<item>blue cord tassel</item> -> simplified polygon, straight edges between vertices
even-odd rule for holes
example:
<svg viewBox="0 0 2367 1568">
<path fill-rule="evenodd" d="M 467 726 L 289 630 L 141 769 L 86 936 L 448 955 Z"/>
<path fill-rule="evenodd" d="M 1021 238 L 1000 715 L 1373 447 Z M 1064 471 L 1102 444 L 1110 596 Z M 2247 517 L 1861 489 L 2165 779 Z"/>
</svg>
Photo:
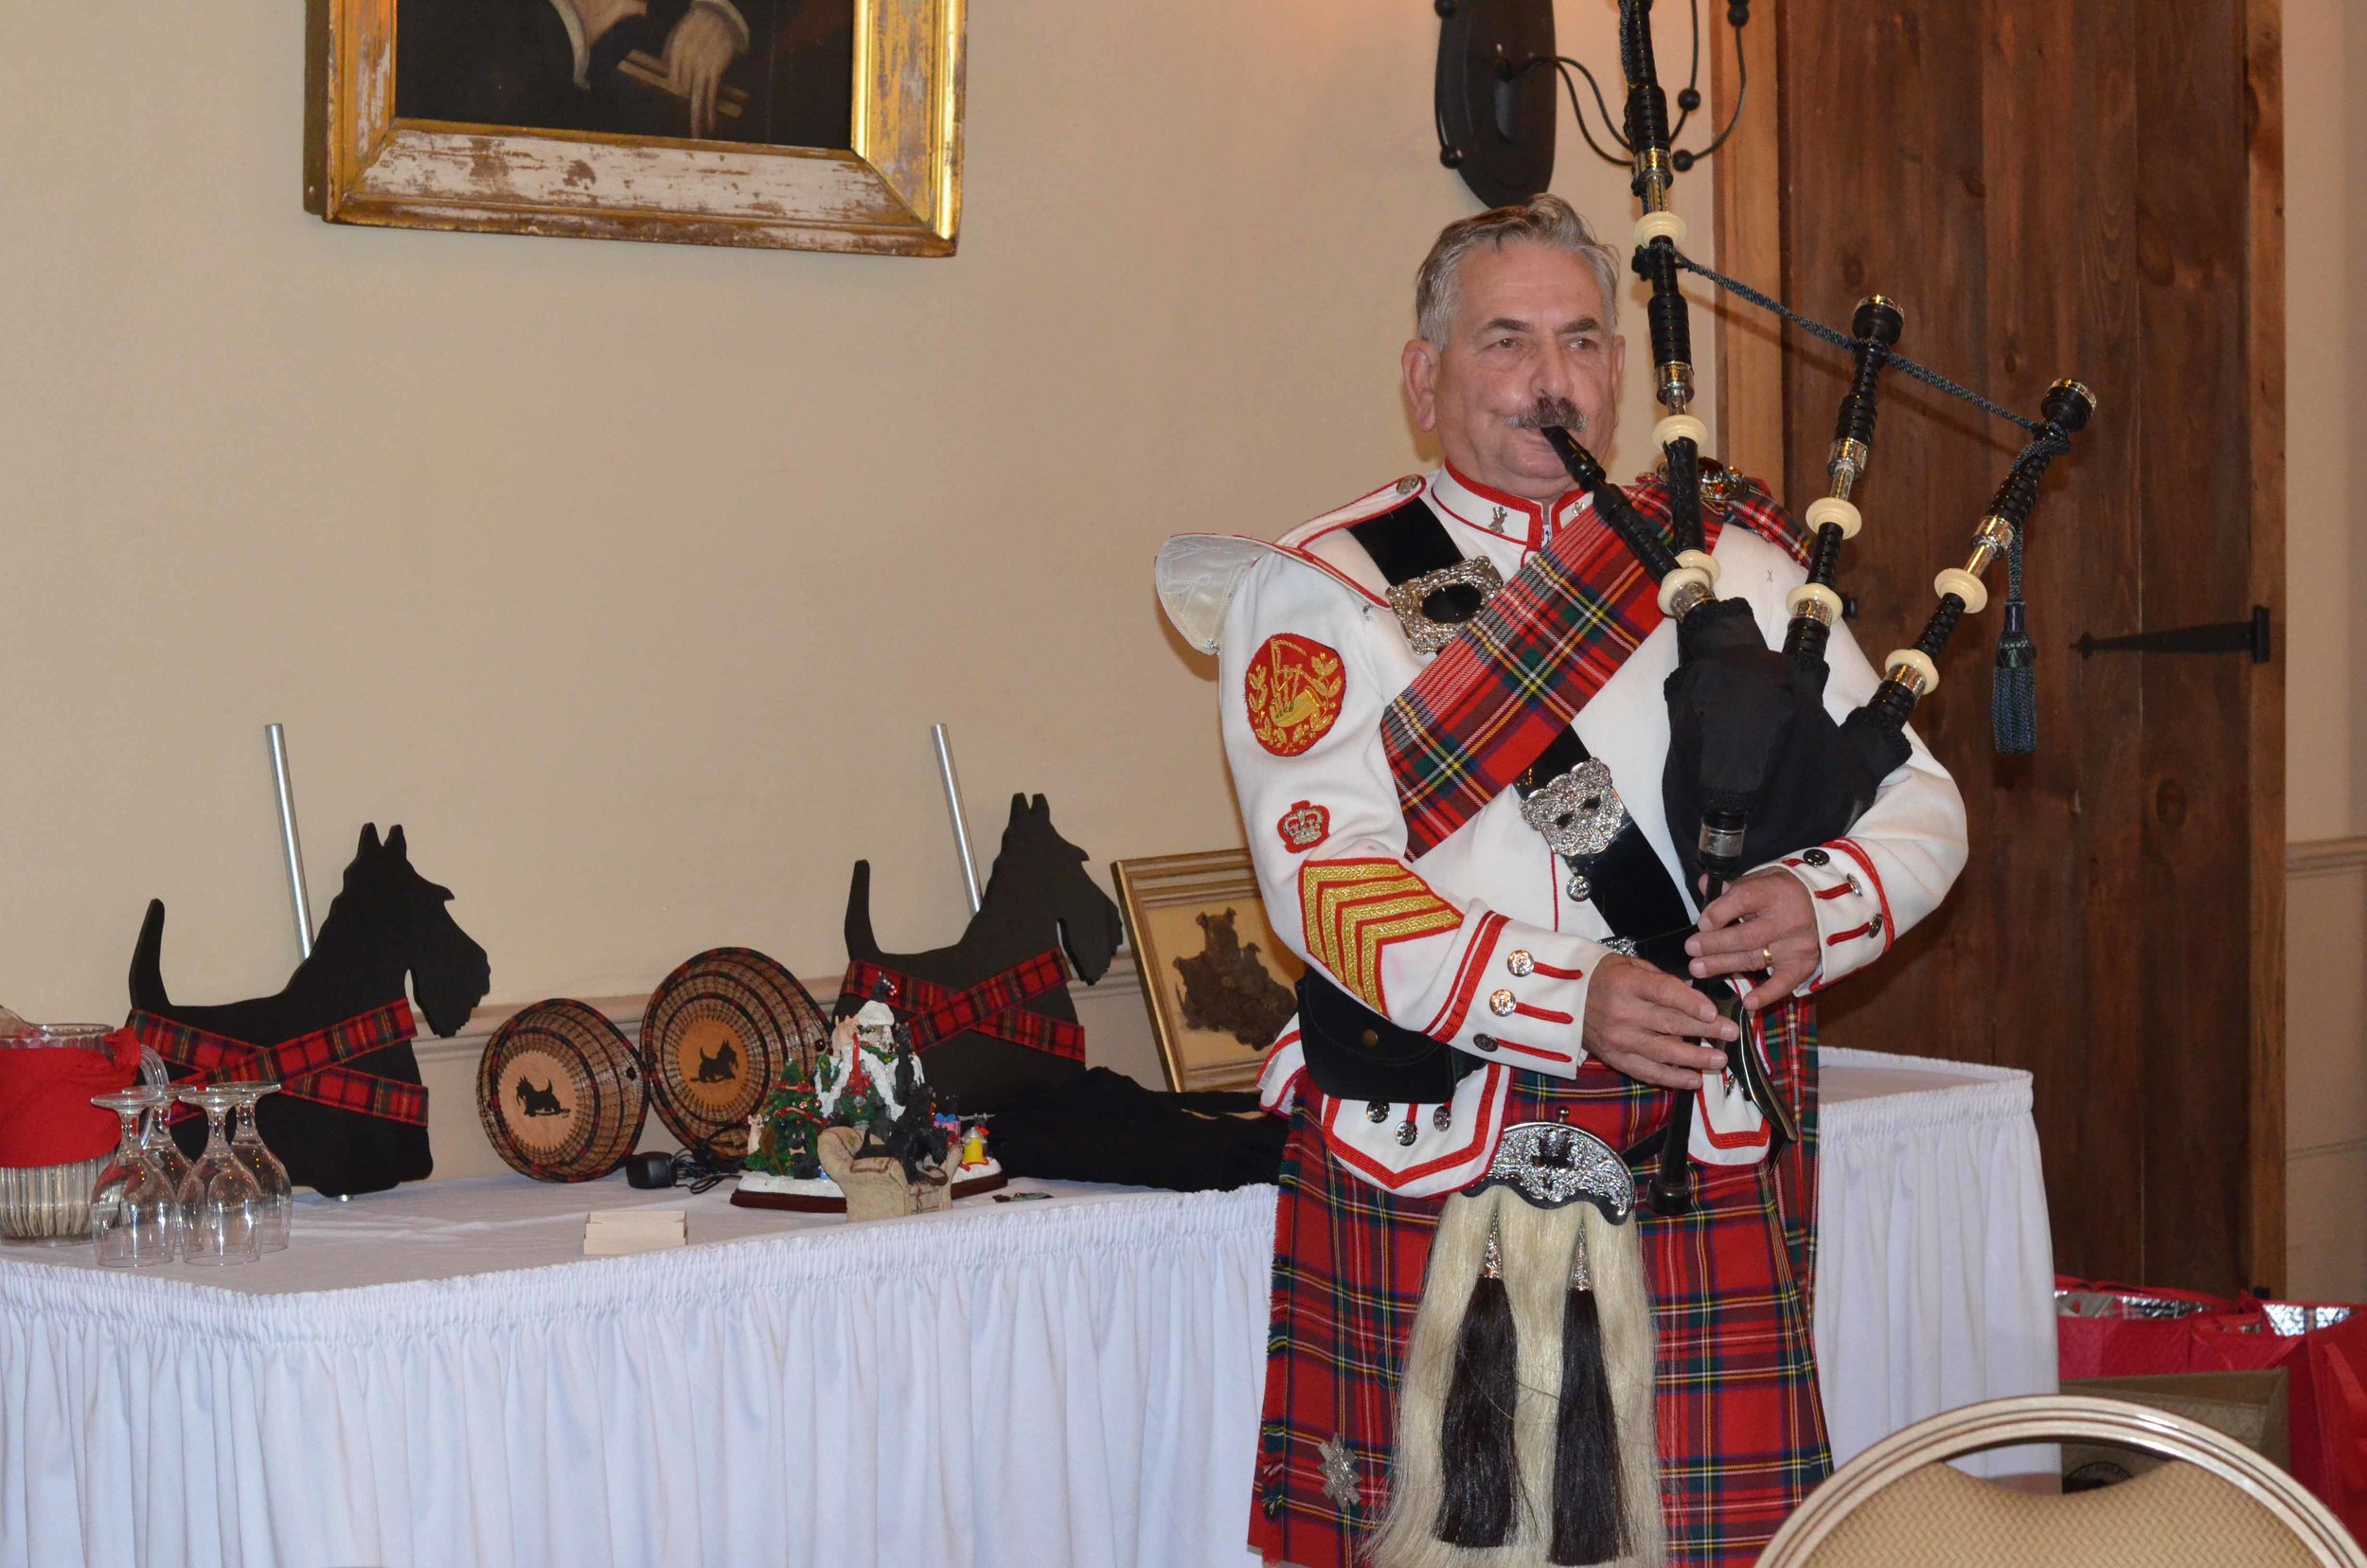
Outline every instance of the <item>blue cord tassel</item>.
<svg viewBox="0 0 2367 1568">
<path fill-rule="evenodd" d="M 1992 711 L 1994 747 L 2000 755 L 2030 755 L 2037 750 L 2037 714 L 2035 670 L 2037 649 L 2026 630 L 2026 605 L 2022 597 L 2022 545 L 2019 531 L 2009 553 L 2009 589 L 2003 611 L 2003 623 L 1996 649 Z"/>
</svg>

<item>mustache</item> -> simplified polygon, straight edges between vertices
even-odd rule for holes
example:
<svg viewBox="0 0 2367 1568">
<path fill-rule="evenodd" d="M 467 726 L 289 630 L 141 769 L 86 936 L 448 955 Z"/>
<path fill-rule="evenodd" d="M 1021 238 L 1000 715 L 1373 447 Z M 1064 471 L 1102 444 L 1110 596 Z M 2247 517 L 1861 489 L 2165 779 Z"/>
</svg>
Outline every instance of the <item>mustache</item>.
<svg viewBox="0 0 2367 1568">
<path fill-rule="evenodd" d="M 1506 419 L 1511 428 L 1533 430 L 1559 426 L 1576 437 L 1584 435 L 1587 428 L 1586 417 L 1567 399 L 1540 398 L 1533 406 Z"/>
</svg>

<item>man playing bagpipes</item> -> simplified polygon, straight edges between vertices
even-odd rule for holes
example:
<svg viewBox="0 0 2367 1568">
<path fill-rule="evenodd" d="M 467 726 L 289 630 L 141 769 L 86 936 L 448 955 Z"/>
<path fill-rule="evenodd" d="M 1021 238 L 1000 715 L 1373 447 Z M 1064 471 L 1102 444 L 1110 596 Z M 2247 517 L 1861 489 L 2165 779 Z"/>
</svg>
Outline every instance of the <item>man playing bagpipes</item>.
<svg viewBox="0 0 2367 1568">
<path fill-rule="evenodd" d="M 1621 261 L 1566 204 L 1549 196 L 1450 224 L 1421 266 L 1403 383 L 1418 425 L 1437 439 L 1445 466 L 1386 486 L 1270 543 L 1201 535 L 1172 540 L 1159 558 L 1161 600 L 1188 640 L 1220 654 L 1221 729 L 1270 919 L 1309 967 L 1298 1012 L 1267 1057 L 1264 1102 L 1291 1120 L 1277 1224 L 1270 1353 L 1249 1539 L 1269 1562 L 1748 1563 L 1828 1466 L 1806 1301 L 1814 1199 L 1815 1051 L 1809 995 L 1872 962 L 1938 904 L 1966 860 L 1965 811 L 1952 781 L 1913 737 L 1843 836 L 1748 872 L 1701 909 L 1662 800 L 1678 641 L 1657 581 L 1614 535 L 1542 429 L 1608 449 L 1626 345 L 1614 329 Z M 1700 549 L 1683 557 L 1781 647 L 1809 542 L 1757 485 L 1715 473 L 1703 484 Z M 1637 1208 L 1633 1172 L 1653 1170 L 1676 1090 L 1689 1096 L 1690 1208 L 1665 1217 Z M 1838 720 L 1882 683 L 1843 625 L 1831 626 L 1823 707 Z M 1507 725 L 1531 727 L 1533 760 L 1501 794 L 1472 790 L 1471 757 L 1502 754 Z M 1625 492 L 1635 513 L 1665 526 L 1669 488 L 1656 475 Z M 1575 716 L 1568 723 L 1515 700 L 1548 672 Z M 1529 617 L 1543 582 L 1559 610 Z"/>
</svg>

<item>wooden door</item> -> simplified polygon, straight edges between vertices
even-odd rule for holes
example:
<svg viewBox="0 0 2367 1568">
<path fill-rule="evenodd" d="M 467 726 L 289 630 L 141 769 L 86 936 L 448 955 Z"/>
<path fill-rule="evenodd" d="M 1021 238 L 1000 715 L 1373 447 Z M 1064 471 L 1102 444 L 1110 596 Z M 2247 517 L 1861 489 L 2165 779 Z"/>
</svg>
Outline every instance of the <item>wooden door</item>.
<svg viewBox="0 0 2367 1568">
<path fill-rule="evenodd" d="M 2047 481 L 2028 545 L 2030 625 L 2039 650 L 2039 753 L 2000 758 L 1989 741 L 1990 677 L 1998 605 L 1960 628 L 1916 723 L 1965 789 L 1972 861 L 1944 911 L 1824 1008 L 1827 1043 L 2004 1064 L 2031 1070 L 2060 1272 L 2217 1290 L 2282 1282 L 2284 1249 L 2282 1013 L 2283 672 L 2237 655 L 2076 654 L 2075 638 L 2241 619 L 2256 602 L 2283 622 L 2283 269 L 2276 0 L 1820 0 L 1764 9 L 1748 31 L 1753 81 L 1745 120 L 1717 168 L 1723 258 L 1824 321 L 1843 323 L 1863 294 L 1890 294 L 1908 315 L 1902 350 L 2028 413 L 2055 377 L 2075 376 L 2098 394 L 2099 417 Z M 1871 472 L 1858 492 L 1868 526 L 1844 558 L 1842 587 L 1864 605 L 1855 631 L 1872 656 L 1910 641 L 1932 604 L 1931 575 L 1963 556 L 2020 433 L 1895 375 L 1886 380 Z M 1749 472 L 1776 473 L 1795 507 L 1824 491 L 1824 463 L 1846 356 L 1743 315 L 1720 331 L 1725 451 Z"/>
</svg>

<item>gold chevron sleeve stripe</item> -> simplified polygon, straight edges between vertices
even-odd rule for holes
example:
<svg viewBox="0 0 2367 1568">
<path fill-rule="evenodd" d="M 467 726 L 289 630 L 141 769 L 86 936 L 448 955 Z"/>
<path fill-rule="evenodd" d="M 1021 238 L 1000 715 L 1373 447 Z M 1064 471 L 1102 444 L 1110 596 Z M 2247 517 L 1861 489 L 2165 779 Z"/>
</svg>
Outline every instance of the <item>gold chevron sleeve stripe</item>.
<svg viewBox="0 0 2367 1568">
<path fill-rule="evenodd" d="M 1377 1012 L 1386 1013 L 1379 969 L 1382 952 L 1390 943 L 1458 929 L 1463 919 L 1460 911 L 1434 893 L 1419 877 L 1394 861 L 1313 862 L 1306 863 L 1301 873 L 1303 928 L 1310 954 L 1344 988 Z"/>
</svg>

